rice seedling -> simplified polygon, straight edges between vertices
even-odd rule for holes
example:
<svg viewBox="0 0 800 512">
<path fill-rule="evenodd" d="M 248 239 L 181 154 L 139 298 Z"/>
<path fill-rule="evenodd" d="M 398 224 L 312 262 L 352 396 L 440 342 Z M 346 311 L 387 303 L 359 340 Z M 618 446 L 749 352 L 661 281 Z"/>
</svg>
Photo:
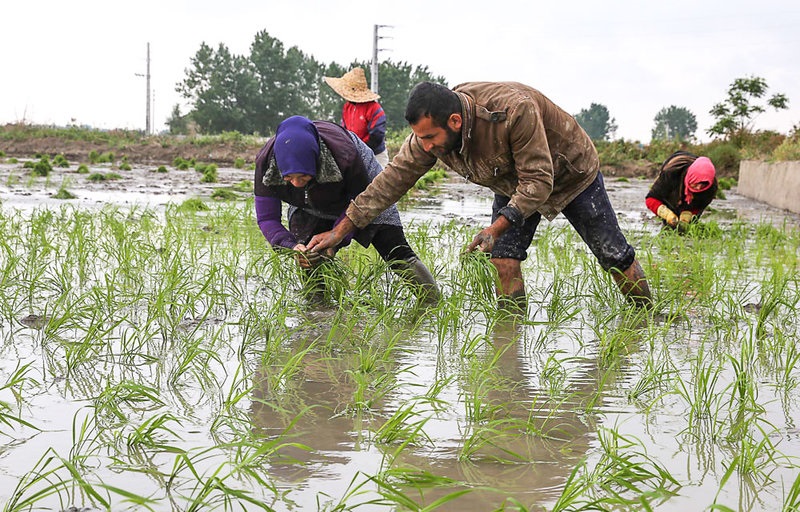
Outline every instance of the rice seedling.
<svg viewBox="0 0 800 512">
<path fill-rule="evenodd" d="M 6 510 L 55 509 L 84 506 L 116 510 L 149 509 L 346 510 L 353 509 L 572 510 L 673 509 L 692 495 L 701 509 L 797 509 L 796 444 L 798 329 L 797 229 L 793 225 L 763 227 L 738 221 L 719 221 L 718 230 L 680 236 L 634 225 L 631 237 L 659 302 L 655 312 L 631 309 L 570 228 L 559 222 L 542 226 L 523 266 L 529 309 L 510 315 L 497 309 L 495 270 L 483 253 L 460 254 L 475 228 L 459 221 L 409 223 L 408 240 L 436 276 L 444 295 L 437 306 L 420 308 L 410 288 L 370 249 L 347 247 L 316 274 L 325 298 L 322 304 L 310 302 L 293 255 L 268 249 L 254 220 L 252 199 L 218 203 L 197 199 L 160 208 L 70 206 L 21 212 L 0 208 L 0 432 L 7 441 L 0 449 L 0 498 Z"/>
</svg>

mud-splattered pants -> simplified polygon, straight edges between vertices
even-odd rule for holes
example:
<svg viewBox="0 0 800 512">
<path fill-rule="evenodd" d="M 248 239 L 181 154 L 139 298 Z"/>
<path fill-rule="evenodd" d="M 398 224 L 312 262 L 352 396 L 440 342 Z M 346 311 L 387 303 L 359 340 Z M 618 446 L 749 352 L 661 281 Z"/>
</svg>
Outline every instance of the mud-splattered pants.
<svg viewBox="0 0 800 512">
<path fill-rule="evenodd" d="M 605 189 L 602 174 L 598 173 L 597 178 L 580 194 L 567 205 L 561 212 L 575 229 L 597 259 L 602 268 L 607 271 L 614 268 L 624 271 L 632 264 L 635 258 L 635 250 L 627 241 L 620 229 L 618 221 Z M 491 254 L 493 258 L 509 258 L 521 260 L 527 259 L 527 250 L 532 242 L 536 230 L 542 215 L 537 212 L 527 218 L 521 226 L 513 226 L 497 239 Z M 510 198 L 496 194 L 494 199 L 492 221 L 497 219 L 499 210 L 507 205 Z"/>
</svg>

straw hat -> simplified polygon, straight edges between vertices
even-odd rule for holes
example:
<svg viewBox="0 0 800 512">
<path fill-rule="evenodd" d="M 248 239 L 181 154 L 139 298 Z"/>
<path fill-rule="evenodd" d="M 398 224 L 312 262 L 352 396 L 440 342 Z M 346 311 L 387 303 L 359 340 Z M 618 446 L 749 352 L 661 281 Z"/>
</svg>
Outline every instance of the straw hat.
<svg viewBox="0 0 800 512">
<path fill-rule="evenodd" d="M 324 77 L 324 81 L 338 94 L 346 100 L 355 103 L 363 103 L 377 100 L 380 96 L 369 89 L 363 68 L 357 67 L 352 69 L 340 78 L 336 77 Z"/>
</svg>

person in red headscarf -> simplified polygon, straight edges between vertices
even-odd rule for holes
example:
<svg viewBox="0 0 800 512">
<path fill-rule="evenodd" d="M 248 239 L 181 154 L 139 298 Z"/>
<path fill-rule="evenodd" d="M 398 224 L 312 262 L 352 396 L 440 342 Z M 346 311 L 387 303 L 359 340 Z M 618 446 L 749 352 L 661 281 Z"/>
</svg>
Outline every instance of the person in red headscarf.
<svg viewBox="0 0 800 512">
<path fill-rule="evenodd" d="M 663 221 L 666 226 L 684 231 L 692 221 L 696 221 L 716 196 L 718 186 L 714 165 L 708 157 L 697 156 L 685 151 L 677 151 L 665 160 L 656 179 L 645 198 L 646 206 Z"/>
</svg>

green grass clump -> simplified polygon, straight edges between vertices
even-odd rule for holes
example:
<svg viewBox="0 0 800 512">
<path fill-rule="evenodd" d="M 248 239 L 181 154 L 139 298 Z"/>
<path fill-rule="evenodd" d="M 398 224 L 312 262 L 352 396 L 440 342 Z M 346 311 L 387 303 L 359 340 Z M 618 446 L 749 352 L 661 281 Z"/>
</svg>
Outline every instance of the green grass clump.
<svg viewBox="0 0 800 512">
<path fill-rule="evenodd" d="M 242 169 L 244 168 L 246 164 L 245 160 L 241 157 L 236 157 L 233 164 L 234 168 L 238 169 Z"/>
<path fill-rule="evenodd" d="M 415 189 L 420 190 L 427 190 L 440 181 L 447 179 L 447 174 L 445 170 L 435 166 L 419 179 L 414 186 Z"/>
<path fill-rule="evenodd" d="M 53 161 L 53 165 L 57 167 L 66 168 L 68 168 L 70 164 L 63 154 L 59 154 L 54 157 Z"/>
<path fill-rule="evenodd" d="M 188 160 L 182 157 L 178 156 L 173 159 L 173 165 L 176 169 L 181 170 L 187 170 L 194 165 L 194 159 Z"/>
<path fill-rule="evenodd" d="M 718 190 L 730 190 L 732 187 L 737 185 L 737 179 L 733 177 L 722 177 L 718 179 Z"/>
<path fill-rule="evenodd" d="M 151 171 L 151 172 L 166 173 L 168 172 L 167 166 L 161 165 L 156 169 Z"/>
<path fill-rule="evenodd" d="M 40 160 L 33 164 L 33 174 L 40 176 L 48 176 L 52 171 L 52 166 L 47 156 L 42 156 Z"/>
<path fill-rule="evenodd" d="M 182 212 L 187 212 L 209 211 L 210 209 L 208 205 L 201 199 L 197 198 L 191 198 L 186 200 L 178 206 L 178 210 Z"/>
<path fill-rule="evenodd" d="M 132 170 L 132 168 L 128 161 L 127 156 L 123 156 L 120 165 L 119 164 L 119 169 L 124 171 L 128 171 Z"/>
<path fill-rule="evenodd" d="M 214 164 L 208 164 L 202 167 L 202 171 L 201 183 L 215 183 L 218 181 L 217 176 L 217 166 Z"/>
<path fill-rule="evenodd" d="M 93 173 L 88 176 L 86 180 L 97 182 L 122 179 L 123 177 L 117 173 L 110 172 L 108 173 Z"/>
<path fill-rule="evenodd" d="M 240 195 L 236 192 L 229 188 L 217 188 L 211 195 L 212 199 L 220 201 L 230 201 L 239 199 Z"/>
<path fill-rule="evenodd" d="M 243 180 L 235 184 L 231 188 L 239 192 L 248 193 L 253 193 L 253 182 L 249 180 Z"/>
<path fill-rule="evenodd" d="M 80 164 L 76 170 L 77 174 L 89 174 L 89 169 L 87 165 L 85 164 Z"/>
<path fill-rule="evenodd" d="M 62 186 L 53 196 L 56 199 L 65 200 L 74 199 L 78 196 L 76 196 L 72 193 Z"/>
</svg>

